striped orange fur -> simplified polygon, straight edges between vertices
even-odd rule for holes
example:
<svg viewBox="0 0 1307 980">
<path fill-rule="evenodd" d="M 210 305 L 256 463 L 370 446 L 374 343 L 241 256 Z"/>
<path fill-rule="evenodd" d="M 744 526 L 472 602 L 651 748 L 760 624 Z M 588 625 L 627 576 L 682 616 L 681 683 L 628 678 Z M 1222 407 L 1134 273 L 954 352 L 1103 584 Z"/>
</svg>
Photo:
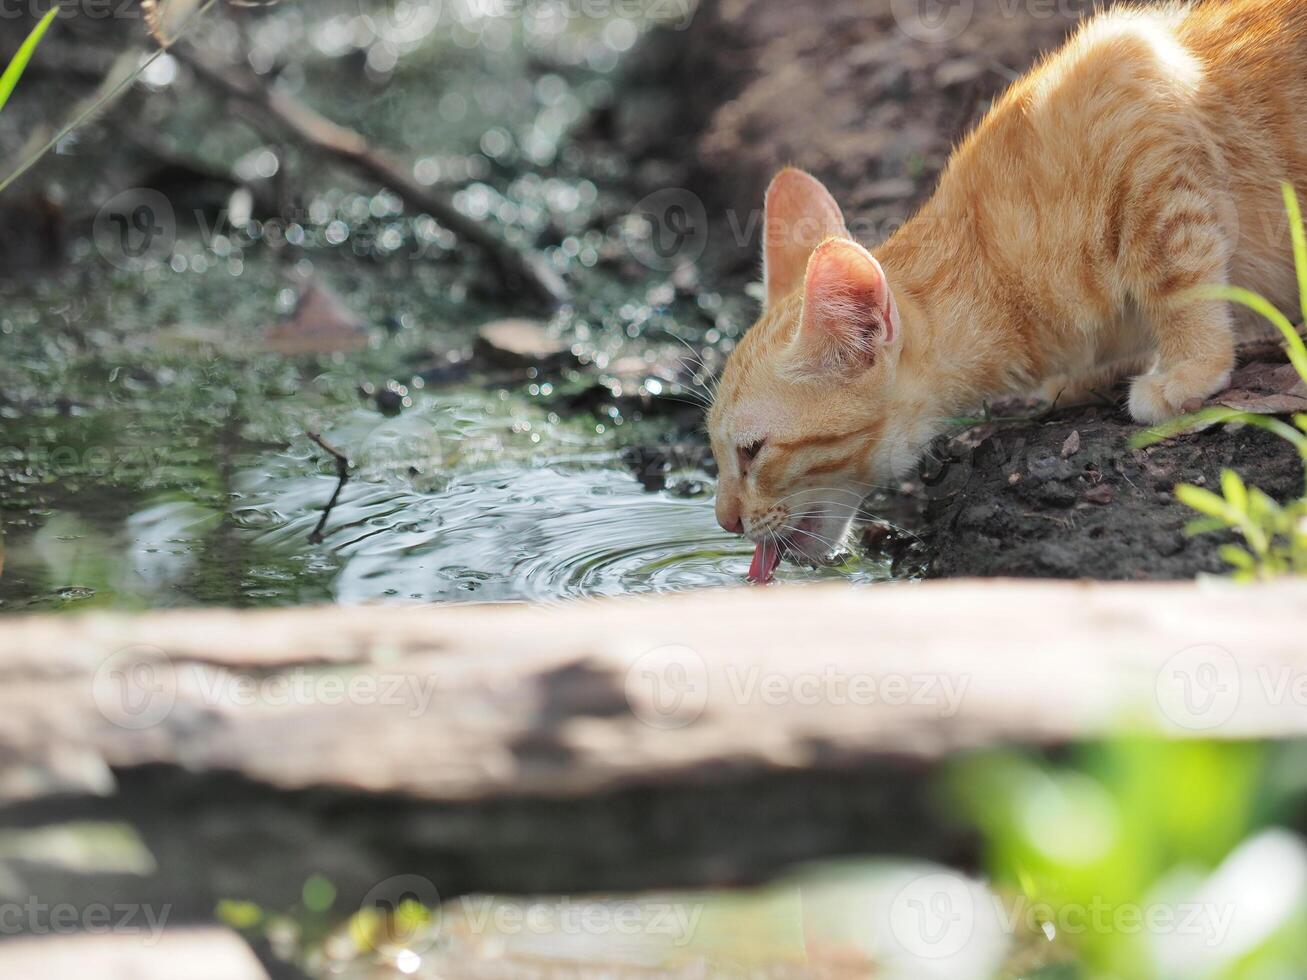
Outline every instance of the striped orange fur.
<svg viewBox="0 0 1307 980">
<path fill-rule="evenodd" d="M 1200 283 L 1231 283 L 1258 291 L 1283 308 L 1295 305 L 1296 282 L 1279 184 L 1286 180 L 1307 194 L 1307 4 L 1290 0 L 1208 0 L 1199 4 L 1117 8 L 1089 20 L 1067 44 L 1014 84 L 955 151 L 928 203 L 891 238 L 868 251 L 851 240 L 838 206 L 818 180 L 789 168 L 767 190 L 764 251 L 765 309 L 730 357 L 708 422 L 721 473 L 716 509 L 722 526 L 760 541 L 781 539 L 791 550 L 816 558 L 842 538 L 861 498 L 872 486 L 906 476 L 927 444 L 953 418 L 1003 394 L 1064 391 L 1082 383 L 1133 374 L 1128 409 L 1141 424 L 1162 421 L 1225 386 L 1233 364 L 1235 333 L 1244 323 L 1225 303 L 1194 300 L 1188 291 Z"/>
</svg>

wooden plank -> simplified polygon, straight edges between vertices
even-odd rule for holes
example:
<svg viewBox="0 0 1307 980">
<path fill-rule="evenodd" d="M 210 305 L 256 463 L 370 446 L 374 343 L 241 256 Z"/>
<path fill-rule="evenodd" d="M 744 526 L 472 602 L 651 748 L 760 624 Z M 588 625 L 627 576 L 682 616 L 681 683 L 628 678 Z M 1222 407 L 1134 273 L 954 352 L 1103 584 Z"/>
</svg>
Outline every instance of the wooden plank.
<svg viewBox="0 0 1307 980">
<path fill-rule="evenodd" d="M 268 980 L 268 975 L 248 947 L 236 934 L 222 928 L 168 930 L 154 937 L 118 933 L 65 933 L 0 941 L 0 975 L 9 980 L 49 980 L 53 978 L 119 978 L 141 980 Z"/>
<path fill-rule="evenodd" d="M 960 845 L 927 811 L 922 777 L 952 753 L 994 744 L 1054 745 L 1140 725 L 1179 736 L 1288 737 L 1307 732 L 1307 585 L 1241 588 L 1221 583 L 1135 585 L 939 582 L 853 590 L 841 587 L 747 589 L 543 607 L 362 607 L 253 612 L 195 611 L 7 620 L 0 631 L 0 787 L 10 824 L 99 816 L 137 825 L 166 873 L 211 850 L 228 863 L 209 882 L 192 873 L 197 915 L 215 897 L 293 894 L 305 872 L 327 868 L 357 896 L 386 875 L 421 868 L 440 878 L 441 894 L 488 888 L 517 891 L 656 886 L 756 878 L 789 861 L 860 849 L 941 853 Z"/>
<path fill-rule="evenodd" d="M 263 612 L 197 611 L 8 620 L 0 633 L 0 787 L 9 798 L 41 791 L 37 770 L 81 757 L 89 789 L 111 768 L 163 763 L 197 771 L 224 770 L 288 790 L 327 786 L 445 801 L 540 795 L 567 796 L 684 777 L 724 764 L 741 773 L 811 765 L 899 755 L 922 758 L 999 741 L 1050 743 L 1102 733 L 1127 716 L 1183 732 L 1205 728 L 1159 712 L 1158 685 L 1168 660 L 1191 647 L 1212 647 L 1222 669 L 1228 653 L 1245 691 L 1220 733 L 1243 736 L 1302 734 L 1307 714 L 1274 702 L 1266 678 L 1307 671 L 1307 587 L 1241 588 L 1222 584 L 1123 586 L 1086 584 L 941 582 L 859 590 L 823 587 L 731 591 L 543 607 L 335 608 Z"/>
</svg>

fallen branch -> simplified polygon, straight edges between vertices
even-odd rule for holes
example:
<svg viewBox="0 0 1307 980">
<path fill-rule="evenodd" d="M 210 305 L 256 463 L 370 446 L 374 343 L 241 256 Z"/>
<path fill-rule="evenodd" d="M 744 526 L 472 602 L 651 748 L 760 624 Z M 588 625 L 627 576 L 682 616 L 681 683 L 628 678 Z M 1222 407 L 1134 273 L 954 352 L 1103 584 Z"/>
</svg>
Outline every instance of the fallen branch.
<svg viewBox="0 0 1307 980">
<path fill-rule="evenodd" d="M 318 432 L 308 431 L 306 436 L 336 460 L 337 484 L 332 495 L 323 511 L 319 521 L 309 536 L 310 543 L 319 544 L 324 540 L 323 532 L 332 512 L 337 504 L 341 493 L 349 478 L 350 472 L 349 458 L 325 441 Z"/>
<path fill-rule="evenodd" d="M 568 287 L 544 257 L 530 250 L 518 249 L 454 207 L 451 203 L 415 181 L 404 167 L 369 144 L 362 134 L 336 123 L 289 94 L 264 84 L 257 76 L 235 65 L 216 65 L 187 43 L 176 43 L 170 50 L 174 57 L 191 68 L 199 79 L 268 117 L 303 145 L 389 188 L 415 210 L 426 212 L 464 241 L 479 247 L 492 259 L 502 278 L 525 285 L 541 299 L 555 304 L 568 298 Z"/>
</svg>

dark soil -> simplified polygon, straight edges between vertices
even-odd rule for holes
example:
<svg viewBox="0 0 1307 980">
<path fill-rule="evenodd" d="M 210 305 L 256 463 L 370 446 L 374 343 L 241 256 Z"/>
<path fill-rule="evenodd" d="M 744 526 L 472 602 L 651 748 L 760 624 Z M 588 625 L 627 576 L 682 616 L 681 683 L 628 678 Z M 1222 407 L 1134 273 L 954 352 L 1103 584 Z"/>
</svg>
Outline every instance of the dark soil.
<svg viewBox="0 0 1307 980">
<path fill-rule="evenodd" d="M 678 39 L 669 62 L 684 85 L 690 125 L 682 148 L 697 166 L 721 280 L 739 289 L 756 276 L 761 198 L 772 173 L 787 162 L 804 167 L 824 180 L 840 200 L 853 233 L 871 246 L 888 236 L 930 192 L 952 146 L 1011 79 L 1028 69 L 1041 52 L 1060 43 L 1092 3 L 1018 4 L 977 0 L 969 22 L 956 36 L 928 42 L 908 36 L 888 3 L 826 0 L 819 15 L 791 0 L 706 0 L 686 39 Z M 1226 466 L 1281 500 L 1301 491 L 1303 470 L 1290 446 L 1251 429 L 1211 430 L 1138 452 L 1128 445 L 1137 431 L 1121 405 L 1123 389 L 1109 406 L 1064 411 L 1044 420 L 990 424 L 941 444 L 922 466 L 926 484 L 903 497 L 869 501 L 868 508 L 918 532 L 930 574 L 1115 579 L 1176 579 L 1223 570 L 1218 534 L 1189 539 L 1183 529 L 1194 514 L 1174 499 L 1177 482 L 1215 485 Z"/>
<path fill-rule="evenodd" d="M 1178 579 L 1226 568 L 1216 551 L 1229 539 L 1220 535 L 1186 536 L 1184 527 L 1197 515 L 1176 500 L 1172 489 L 1179 481 L 1217 487 L 1222 468 L 1235 468 L 1281 501 L 1302 491 L 1303 469 L 1294 452 L 1275 435 L 1247 427 L 1210 430 L 1140 450 L 1130 449 L 1129 439 L 1138 429 L 1122 420 L 1119 409 L 1090 409 L 1043 421 L 984 426 L 978 446 L 941 452 L 942 464 L 928 459 L 926 467 L 939 466 L 940 472 L 926 511 L 932 576 L 1016 576 L 1111 579 Z"/>
</svg>

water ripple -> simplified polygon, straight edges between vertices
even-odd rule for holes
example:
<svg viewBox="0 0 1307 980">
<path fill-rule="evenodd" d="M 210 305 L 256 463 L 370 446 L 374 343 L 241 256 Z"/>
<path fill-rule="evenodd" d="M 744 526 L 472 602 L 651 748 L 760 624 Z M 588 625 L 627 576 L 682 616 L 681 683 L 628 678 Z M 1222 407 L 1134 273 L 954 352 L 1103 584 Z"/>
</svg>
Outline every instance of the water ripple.
<svg viewBox="0 0 1307 980">
<path fill-rule="evenodd" d="M 744 583 L 752 548 L 717 528 L 711 498 L 682 499 L 667 493 L 648 493 L 610 457 L 608 468 L 595 468 L 592 454 L 584 465 L 559 461 L 537 467 L 488 469 L 458 477 L 438 492 L 422 493 L 387 485 L 348 483 L 329 523 L 321 549 L 333 551 L 339 566 L 330 587 L 338 602 L 357 602 L 387 598 L 430 601 L 545 601 L 574 597 L 664 592 Z M 334 484 L 328 477 L 317 476 L 276 482 L 248 496 L 241 521 L 263 546 L 309 552 L 308 537 Z M 865 582 L 888 578 L 888 570 L 865 560 L 839 569 L 808 569 L 784 565 L 777 579 L 793 581 L 838 577 Z"/>
</svg>

